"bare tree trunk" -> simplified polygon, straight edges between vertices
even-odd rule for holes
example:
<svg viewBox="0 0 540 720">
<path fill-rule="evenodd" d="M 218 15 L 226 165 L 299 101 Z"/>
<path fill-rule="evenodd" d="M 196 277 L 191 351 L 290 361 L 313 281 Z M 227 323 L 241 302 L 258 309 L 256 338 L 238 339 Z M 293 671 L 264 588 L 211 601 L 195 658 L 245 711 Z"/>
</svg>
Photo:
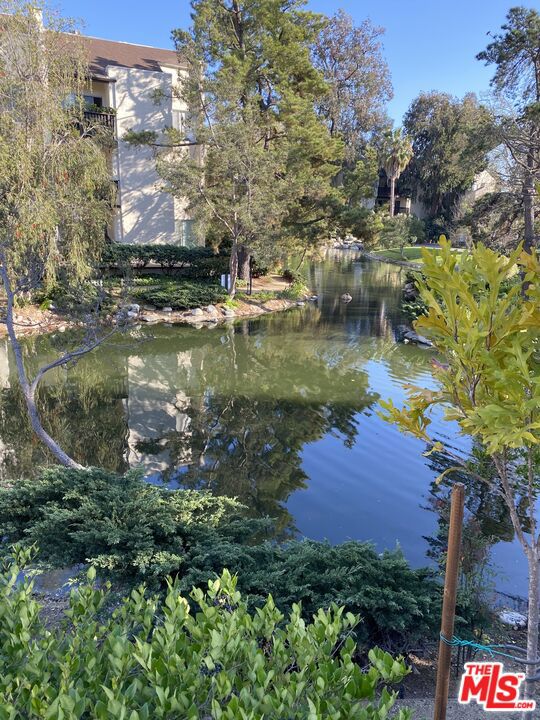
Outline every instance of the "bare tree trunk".
<svg viewBox="0 0 540 720">
<path fill-rule="evenodd" d="M 395 187 L 396 181 L 394 177 L 390 177 L 390 216 L 393 217 L 395 213 Z"/>
<path fill-rule="evenodd" d="M 17 337 L 14 325 L 13 310 L 14 295 L 5 265 L 0 265 L 0 273 L 6 294 L 7 301 L 6 316 L 6 325 L 11 346 L 14 354 L 19 380 L 24 396 L 30 421 L 35 434 L 40 440 L 51 452 L 61 465 L 77 469 L 84 469 L 81 465 L 71 458 L 45 430 L 40 419 L 35 400 L 35 395 L 41 374 L 37 376 L 34 382 L 30 383 L 25 369 L 21 346 Z"/>
<path fill-rule="evenodd" d="M 229 267 L 230 278 L 229 287 L 229 296 L 234 297 L 236 290 L 236 283 L 238 275 L 238 244 L 235 238 L 232 245 Z"/>
<path fill-rule="evenodd" d="M 528 559 L 528 614 L 527 637 L 527 661 L 535 660 L 538 656 L 538 640 L 540 615 L 539 608 L 539 557 L 537 545 L 534 542 L 527 555 Z M 528 677 L 535 674 L 537 665 L 528 665 L 526 670 Z"/>
<path fill-rule="evenodd" d="M 245 245 L 242 244 L 238 246 L 238 278 L 248 281 L 250 274 L 250 266 L 251 254 L 249 250 Z"/>
<path fill-rule="evenodd" d="M 535 161 L 532 149 L 528 154 L 527 159 L 527 169 L 523 187 L 524 229 L 524 250 L 529 253 L 536 247 L 535 222 L 534 201 L 536 193 L 534 171 Z"/>
</svg>

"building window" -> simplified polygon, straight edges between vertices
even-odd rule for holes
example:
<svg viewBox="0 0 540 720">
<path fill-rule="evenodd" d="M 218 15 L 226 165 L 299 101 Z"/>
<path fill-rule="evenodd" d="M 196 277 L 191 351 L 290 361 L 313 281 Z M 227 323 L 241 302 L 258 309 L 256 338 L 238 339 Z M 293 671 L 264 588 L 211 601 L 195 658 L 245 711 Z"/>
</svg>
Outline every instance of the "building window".
<svg viewBox="0 0 540 720">
<path fill-rule="evenodd" d="M 196 246 L 197 244 L 194 225 L 194 221 L 190 219 L 177 220 L 177 233 L 181 246 L 192 247 Z"/>
<path fill-rule="evenodd" d="M 186 112 L 172 109 L 172 128 L 180 132 L 185 132 L 185 118 Z"/>
<path fill-rule="evenodd" d="M 88 95 L 84 94 L 83 97 L 84 102 L 87 107 L 90 107 L 94 106 L 99 107 L 103 107 L 103 99 L 99 96 Z"/>
</svg>

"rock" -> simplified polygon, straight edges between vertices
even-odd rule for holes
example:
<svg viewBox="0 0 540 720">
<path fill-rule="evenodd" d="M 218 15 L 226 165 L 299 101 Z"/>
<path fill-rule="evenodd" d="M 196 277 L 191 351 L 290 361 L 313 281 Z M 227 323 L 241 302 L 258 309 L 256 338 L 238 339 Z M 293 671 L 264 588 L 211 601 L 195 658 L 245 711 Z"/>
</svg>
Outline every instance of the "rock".
<svg viewBox="0 0 540 720">
<path fill-rule="evenodd" d="M 140 312 L 140 308 L 141 309 L 139 304 L 133 303 L 135 304 L 129 304 L 127 308 L 128 312 L 133 312 L 137 314 Z"/>
<path fill-rule="evenodd" d="M 403 286 L 403 296 L 405 300 L 416 300 L 419 294 L 415 284 L 416 283 L 408 282 Z"/>
<path fill-rule="evenodd" d="M 192 308 L 191 315 L 194 316 L 202 316 L 204 313 L 202 309 L 200 308 L 194 308 L 193 310 Z"/>
<path fill-rule="evenodd" d="M 135 319 L 139 316 L 139 312 L 137 311 L 128 310 L 127 314 L 126 312 L 126 317 L 131 320 Z"/>
<path fill-rule="evenodd" d="M 296 304 L 297 306 L 301 307 L 305 305 L 305 302 L 303 301 L 297 301 Z"/>
<path fill-rule="evenodd" d="M 311 301 L 316 301 L 318 300 L 318 296 L 316 295 L 312 295 L 310 298 Z"/>
<path fill-rule="evenodd" d="M 67 328 L 66 327 L 65 325 L 60 325 L 58 328 L 58 332 L 63 333 L 65 332 Z"/>
<path fill-rule="evenodd" d="M 226 317 L 235 317 L 235 311 L 229 308 L 222 308 L 222 314 Z"/>
<path fill-rule="evenodd" d="M 341 300 L 346 303 L 347 303 L 351 302 L 353 298 L 352 297 L 349 293 L 345 293 L 341 295 Z"/>
<path fill-rule="evenodd" d="M 158 322 L 160 318 L 156 315 L 151 313 L 147 313 L 140 316 L 140 320 L 147 323 Z"/>
<path fill-rule="evenodd" d="M 203 309 L 208 313 L 214 315 L 218 313 L 218 312 L 217 308 L 213 305 L 210 304 Z"/>
<path fill-rule="evenodd" d="M 411 343 L 422 345 L 428 347 L 432 347 L 433 345 L 431 341 L 425 337 L 418 334 L 406 325 L 398 325 L 395 329 L 394 333 L 397 342 L 402 342 L 406 344 Z"/>
<path fill-rule="evenodd" d="M 512 626 L 517 629 L 524 628 L 527 626 L 527 617 L 521 613 L 511 610 L 506 609 L 499 611 L 498 616 L 499 620 L 504 624 Z"/>
<path fill-rule="evenodd" d="M 167 306 L 162 308 L 162 312 L 168 313 L 172 313 L 172 307 Z"/>
</svg>

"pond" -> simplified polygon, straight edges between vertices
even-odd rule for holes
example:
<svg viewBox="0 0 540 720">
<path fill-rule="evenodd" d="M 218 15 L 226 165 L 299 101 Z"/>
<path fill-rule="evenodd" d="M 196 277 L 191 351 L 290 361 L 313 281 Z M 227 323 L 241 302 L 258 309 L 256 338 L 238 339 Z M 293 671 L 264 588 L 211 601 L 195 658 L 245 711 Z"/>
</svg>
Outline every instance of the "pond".
<svg viewBox="0 0 540 720">
<path fill-rule="evenodd" d="M 305 536 L 337 543 L 347 539 L 372 540 L 380 550 L 400 545 L 409 561 L 417 567 L 431 561 L 444 544 L 436 534 L 449 485 L 434 481 L 447 464 L 440 456 L 425 457 L 426 444 L 405 436 L 377 416 L 378 400 L 391 397 L 398 406 L 404 400 L 406 383 L 432 387 L 431 351 L 394 342 L 394 328 L 404 320 L 399 313 L 404 270 L 392 265 L 361 260 L 353 254 L 337 251 L 305 271 L 319 300 L 285 312 L 211 327 L 157 326 L 138 328 L 92 353 L 72 368 L 49 374 L 40 391 L 39 402 L 48 431 L 80 462 L 121 471 L 141 465 L 149 481 L 177 487 L 202 488 L 241 499 L 251 515 L 274 517 L 276 539 Z M 3 480 L 31 475 L 37 466 L 53 462 L 29 431 L 15 379 L 13 361 L 5 344 L 0 349 L 0 381 L 3 393 L 0 408 L 0 470 Z M 485 488 L 471 486 L 466 506 L 479 518 L 482 531 L 498 539 L 493 551 L 497 587 L 510 593 L 525 593 L 527 569 L 511 533 L 504 508 Z M 66 345 L 66 336 L 28 338 L 25 342 L 28 366 L 38 366 Z M 431 426 L 434 436 L 464 453 L 471 452 L 470 441 L 436 415 Z M 353 295 L 350 304 L 340 301 L 343 292 Z"/>
</svg>

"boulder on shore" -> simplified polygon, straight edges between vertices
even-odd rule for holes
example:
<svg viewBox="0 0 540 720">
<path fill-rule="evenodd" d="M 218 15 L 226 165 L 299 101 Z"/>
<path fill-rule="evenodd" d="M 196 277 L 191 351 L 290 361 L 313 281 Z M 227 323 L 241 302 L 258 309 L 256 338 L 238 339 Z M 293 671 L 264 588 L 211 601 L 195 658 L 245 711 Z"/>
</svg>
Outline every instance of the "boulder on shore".
<svg viewBox="0 0 540 720">
<path fill-rule="evenodd" d="M 405 325 L 399 325 L 394 329 L 395 337 L 397 342 L 418 344 L 427 347 L 432 347 L 433 343 L 425 337 L 418 334 L 411 328 Z"/>
<path fill-rule="evenodd" d="M 352 297 L 349 293 L 345 293 L 341 295 L 341 298 L 342 302 L 348 303 L 352 301 L 353 298 Z"/>
</svg>

